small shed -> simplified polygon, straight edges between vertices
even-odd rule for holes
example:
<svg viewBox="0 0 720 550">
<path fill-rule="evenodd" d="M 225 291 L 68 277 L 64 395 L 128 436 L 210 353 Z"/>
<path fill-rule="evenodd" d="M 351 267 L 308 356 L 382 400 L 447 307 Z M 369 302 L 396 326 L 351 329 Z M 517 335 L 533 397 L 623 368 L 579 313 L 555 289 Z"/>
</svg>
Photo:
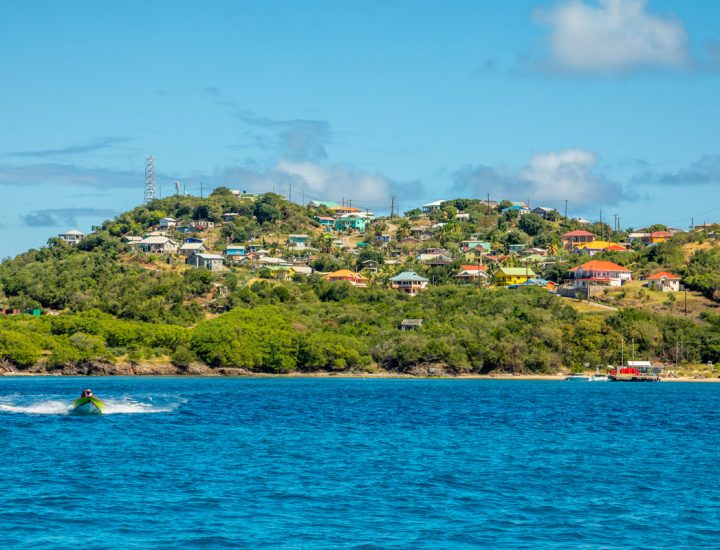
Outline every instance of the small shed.
<svg viewBox="0 0 720 550">
<path fill-rule="evenodd" d="M 417 330 L 421 327 L 423 323 L 423 319 L 403 319 L 399 327 L 401 331 L 413 330 Z"/>
</svg>

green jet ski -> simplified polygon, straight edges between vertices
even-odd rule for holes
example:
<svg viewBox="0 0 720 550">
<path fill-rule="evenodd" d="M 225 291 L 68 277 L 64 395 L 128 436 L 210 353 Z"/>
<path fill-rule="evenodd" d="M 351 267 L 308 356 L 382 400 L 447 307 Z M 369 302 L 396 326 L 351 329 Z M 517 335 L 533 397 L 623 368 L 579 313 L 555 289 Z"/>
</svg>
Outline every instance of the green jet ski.
<svg viewBox="0 0 720 550">
<path fill-rule="evenodd" d="M 79 398 L 74 400 L 72 404 L 72 412 L 75 414 L 102 414 L 105 403 L 87 391 Z"/>
</svg>

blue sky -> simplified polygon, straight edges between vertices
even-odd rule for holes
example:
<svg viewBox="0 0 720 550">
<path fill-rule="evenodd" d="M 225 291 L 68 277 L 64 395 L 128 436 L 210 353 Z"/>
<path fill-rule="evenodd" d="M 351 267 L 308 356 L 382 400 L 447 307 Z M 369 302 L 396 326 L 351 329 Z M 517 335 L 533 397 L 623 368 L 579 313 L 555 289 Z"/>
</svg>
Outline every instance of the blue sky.
<svg viewBox="0 0 720 550">
<path fill-rule="evenodd" d="M 191 193 L 221 185 L 258 192 L 293 190 L 292 199 L 354 200 L 352 205 L 386 212 L 394 194 L 402 211 L 436 199 L 460 196 L 519 200 L 562 209 L 569 200 L 569 214 L 594 219 L 619 215 L 623 226 L 640 227 L 654 222 L 680 227 L 719 219 L 720 152 L 715 133 L 720 126 L 720 32 L 717 28 L 720 4 L 679 0 L 397 1 L 365 1 L 52 2 L 5 0 L 0 23 L 0 185 L 7 206 L 0 227 L 1 257 L 43 244 L 49 236 L 74 227 L 84 230 L 143 201 L 144 158 L 152 153 L 164 196 L 177 178 Z"/>
</svg>

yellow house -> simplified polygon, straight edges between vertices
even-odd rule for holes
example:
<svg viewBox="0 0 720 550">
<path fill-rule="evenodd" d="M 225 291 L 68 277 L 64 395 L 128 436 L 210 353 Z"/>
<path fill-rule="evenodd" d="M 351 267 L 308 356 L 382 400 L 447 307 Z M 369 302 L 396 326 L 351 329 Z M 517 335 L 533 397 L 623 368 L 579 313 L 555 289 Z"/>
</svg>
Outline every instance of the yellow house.
<svg viewBox="0 0 720 550">
<path fill-rule="evenodd" d="M 505 286 L 518 284 L 522 284 L 528 281 L 528 279 L 536 278 L 536 275 L 532 269 L 523 267 L 518 268 L 508 267 L 503 267 L 496 272 L 495 277 L 495 282 L 497 286 Z"/>
</svg>

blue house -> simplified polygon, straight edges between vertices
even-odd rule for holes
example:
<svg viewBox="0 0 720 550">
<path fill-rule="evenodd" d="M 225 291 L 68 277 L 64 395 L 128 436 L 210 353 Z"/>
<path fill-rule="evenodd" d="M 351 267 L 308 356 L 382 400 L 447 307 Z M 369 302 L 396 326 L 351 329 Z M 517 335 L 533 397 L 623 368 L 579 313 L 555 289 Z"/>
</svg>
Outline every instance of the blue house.
<svg viewBox="0 0 720 550">
<path fill-rule="evenodd" d="M 225 251 L 225 256 L 230 258 L 233 257 L 242 257 L 246 255 L 246 248 L 244 245 L 232 244 L 226 246 Z"/>
<path fill-rule="evenodd" d="M 338 231 L 357 230 L 355 231 L 363 232 L 366 226 L 366 222 L 365 218 L 350 215 L 350 216 L 340 218 L 335 220 L 335 229 Z"/>
<path fill-rule="evenodd" d="M 302 247 L 306 245 L 310 240 L 310 236 L 303 234 L 291 234 L 288 238 L 288 244 L 291 246 Z"/>
</svg>

